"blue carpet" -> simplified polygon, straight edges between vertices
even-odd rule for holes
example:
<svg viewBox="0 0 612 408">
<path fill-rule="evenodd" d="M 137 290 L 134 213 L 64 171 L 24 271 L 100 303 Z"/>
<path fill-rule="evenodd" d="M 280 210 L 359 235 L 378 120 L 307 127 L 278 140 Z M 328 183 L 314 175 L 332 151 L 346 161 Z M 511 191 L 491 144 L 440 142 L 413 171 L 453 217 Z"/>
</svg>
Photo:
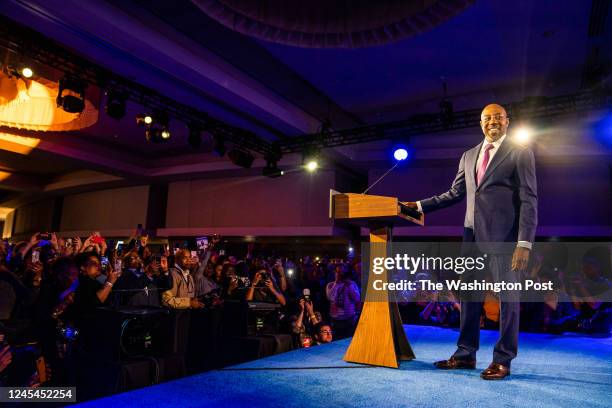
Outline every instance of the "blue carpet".
<svg viewBox="0 0 612 408">
<path fill-rule="evenodd" d="M 457 330 L 418 326 L 405 326 L 406 332 L 418 359 L 402 363 L 400 369 L 363 366 L 344 362 L 342 358 L 349 343 L 348 339 L 308 349 L 302 349 L 239 365 L 117 395 L 83 404 L 87 407 L 101 406 L 114 408 L 138 406 L 169 407 L 323 407 L 522 407 L 612 407 L 612 338 L 596 338 L 570 334 L 559 336 L 526 333 L 520 335 L 518 356 L 513 362 L 512 375 L 503 381 L 482 381 L 478 375 L 490 362 L 497 332 L 481 331 L 481 346 L 476 370 L 443 371 L 434 369 L 432 362 L 452 355 L 458 334 Z"/>
</svg>

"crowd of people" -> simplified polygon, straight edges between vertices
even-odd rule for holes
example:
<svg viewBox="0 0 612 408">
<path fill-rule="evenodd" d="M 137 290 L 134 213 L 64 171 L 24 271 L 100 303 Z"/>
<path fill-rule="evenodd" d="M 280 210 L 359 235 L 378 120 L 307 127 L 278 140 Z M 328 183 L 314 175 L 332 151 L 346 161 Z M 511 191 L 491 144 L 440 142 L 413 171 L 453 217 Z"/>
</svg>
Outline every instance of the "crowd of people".
<svg viewBox="0 0 612 408">
<path fill-rule="evenodd" d="M 279 318 L 281 330 L 293 335 L 296 347 L 309 347 L 352 336 L 359 318 L 361 306 L 361 270 L 359 257 L 351 259 L 309 258 L 291 259 L 274 254 L 257 253 L 253 244 L 249 244 L 242 255 L 225 253 L 218 248 L 220 240 L 218 236 L 209 237 L 205 246 L 184 245 L 173 248 L 163 244 L 150 244 L 148 236 L 138 231 L 124 244 L 109 242 L 96 231 L 84 240 L 78 237 L 62 238 L 53 233 L 36 233 L 27 241 L 10 244 L 4 240 L 0 246 L 0 383 L 6 380 L 6 373 L 15 362 L 14 346 L 9 341 L 28 343 L 23 339 L 40 344 L 48 371 L 42 377 L 39 371 L 24 379 L 22 385 L 35 385 L 44 382 L 54 385 L 63 385 L 66 377 L 66 359 L 78 344 L 78 332 L 83 318 L 102 306 L 117 308 L 138 306 L 177 309 L 223 308 L 224 302 L 232 301 L 273 303 L 279 305 Z M 559 333 L 566 331 L 610 332 L 610 303 L 564 298 L 559 291 L 548 293 L 544 302 L 521 304 L 523 330 Z M 423 292 L 415 293 L 414 301 L 399 304 L 404 323 L 458 327 L 461 308 L 457 295 L 451 292 Z M 482 315 L 482 327 L 494 329 L 499 321 L 499 301 L 491 292 L 485 298 Z M 529 270 L 534 279 L 550 279 L 549 270 L 556 267 L 545 254 L 536 254 Z M 585 274 L 602 273 L 587 267 Z"/>
</svg>

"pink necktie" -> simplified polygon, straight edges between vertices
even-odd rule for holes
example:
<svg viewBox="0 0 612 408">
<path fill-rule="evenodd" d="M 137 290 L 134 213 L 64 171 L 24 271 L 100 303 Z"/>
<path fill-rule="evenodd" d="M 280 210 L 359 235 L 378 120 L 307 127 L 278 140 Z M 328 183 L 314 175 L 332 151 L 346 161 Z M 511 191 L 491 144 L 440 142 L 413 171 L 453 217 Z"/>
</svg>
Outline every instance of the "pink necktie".
<svg viewBox="0 0 612 408">
<path fill-rule="evenodd" d="M 477 186 L 481 184 L 480 183 L 486 171 L 487 167 L 490 157 L 490 150 L 494 148 L 493 144 L 490 143 L 485 146 L 484 157 L 482 162 L 477 171 L 476 178 Z"/>
</svg>

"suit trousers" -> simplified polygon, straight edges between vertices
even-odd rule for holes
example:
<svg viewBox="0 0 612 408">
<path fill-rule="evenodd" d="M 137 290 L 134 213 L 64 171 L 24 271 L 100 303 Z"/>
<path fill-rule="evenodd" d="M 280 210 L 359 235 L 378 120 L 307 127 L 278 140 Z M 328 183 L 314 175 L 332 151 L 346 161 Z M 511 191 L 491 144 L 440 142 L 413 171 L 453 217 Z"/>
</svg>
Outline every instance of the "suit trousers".
<svg viewBox="0 0 612 408">
<path fill-rule="evenodd" d="M 499 296 L 500 306 L 499 337 L 494 349 L 493 362 L 510 367 L 512 359 L 516 357 L 518 348 L 519 321 L 520 309 L 520 293 L 513 291 L 502 291 L 495 294 Z M 457 349 L 453 356 L 457 359 L 464 360 L 476 360 L 476 353 L 479 348 L 480 332 L 480 323 L 483 307 L 485 292 L 475 293 L 471 292 L 468 296 L 461 296 L 460 335 L 457 344 Z M 519 273 L 511 270 L 512 254 L 488 255 L 488 272 L 495 283 L 503 280 L 509 283 L 519 282 Z"/>
</svg>

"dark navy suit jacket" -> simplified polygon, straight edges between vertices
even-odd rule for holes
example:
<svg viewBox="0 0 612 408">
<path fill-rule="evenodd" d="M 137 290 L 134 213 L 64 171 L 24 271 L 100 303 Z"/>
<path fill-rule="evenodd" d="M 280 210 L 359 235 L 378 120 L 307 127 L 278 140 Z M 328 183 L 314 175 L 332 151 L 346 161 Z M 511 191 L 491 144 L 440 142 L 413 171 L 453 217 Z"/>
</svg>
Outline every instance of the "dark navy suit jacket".
<svg viewBox="0 0 612 408">
<path fill-rule="evenodd" d="M 537 214 L 537 186 L 534 155 L 529 148 L 518 145 L 506 136 L 488 166 L 480 185 L 476 187 L 476 165 L 482 143 L 465 152 L 461 158 L 457 174 L 450 189 L 444 193 L 421 201 L 423 213 L 447 207 L 459 202 L 465 197 L 467 198 L 466 227 L 473 227 L 473 240 L 477 242 L 509 242 L 526 241 L 531 243 L 534 241 L 538 219 Z M 471 214 L 473 222 L 473 226 L 467 224 Z"/>
</svg>

